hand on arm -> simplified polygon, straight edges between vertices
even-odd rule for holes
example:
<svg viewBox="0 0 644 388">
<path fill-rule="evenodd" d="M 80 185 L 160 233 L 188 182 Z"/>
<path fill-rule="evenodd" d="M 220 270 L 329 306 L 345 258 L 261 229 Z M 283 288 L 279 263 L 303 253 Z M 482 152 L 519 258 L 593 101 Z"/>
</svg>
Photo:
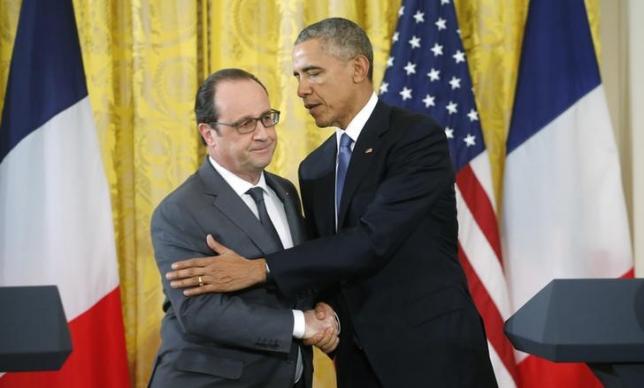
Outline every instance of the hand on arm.
<svg viewBox="0 0 644 388">
<path fill-rule="evenodd" d="M 266 281 L 266 263 L 264 259 L 248 260 L 218 242 L 209 234 L 207 238 L 207 245 L 219 255 L 207 257 L 189 259 L 173 263 L 172 267 L 173 271 L 166 273 L 166 277 L 170 282 L 170 287 L 184 289 L 184 295 L 191 296 L 216 292 L 220 293 L 241 290 Z"/>
</svg>

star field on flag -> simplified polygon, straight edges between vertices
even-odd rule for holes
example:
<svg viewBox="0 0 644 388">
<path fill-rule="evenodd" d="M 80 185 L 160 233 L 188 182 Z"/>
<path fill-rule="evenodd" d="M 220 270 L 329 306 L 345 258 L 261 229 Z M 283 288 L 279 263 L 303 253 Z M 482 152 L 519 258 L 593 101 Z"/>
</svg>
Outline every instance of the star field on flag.
<svg viewBox="0 0 644 388">
<path fill-rule="evenodd" d="M 453 129 L 448 139 L 455 170 L 459 169 L 484 150 L 483 138 L 474 99 L 465 53 L 462 45 L 455 13 L 451 2 L 444 0 L 431 2 L 406 2 L 399 12 L 399 25 L 393 39 L 385 77 L 379 90 L 380 98 L 389 103 L 425 113 L 435 119 L 441 126 Z"/>
</svg>

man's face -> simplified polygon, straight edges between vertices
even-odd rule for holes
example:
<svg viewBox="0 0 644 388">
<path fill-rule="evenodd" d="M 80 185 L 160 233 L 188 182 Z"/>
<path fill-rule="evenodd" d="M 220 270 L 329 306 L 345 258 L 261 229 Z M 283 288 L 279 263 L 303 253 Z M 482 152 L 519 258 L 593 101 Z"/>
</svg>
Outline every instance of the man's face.
<svg viewBox="0 0 644 388">
<path fill-rule="evenodd" d="M 244 179 L 252 183 L 256 183 L 262 170 L 271 162 L 277 141 L 275 127 L 265 128 L 259 120 L 253 132 L 241 134 L 232 126 L 213 124 L 217 131 L 204 126 L 205 130 L 200 129 L 208 146 L 209 154 L 222 166 Z M 249 118 L 256 118 L 265 114 L 271 109 L 268 97 L 264 89 L 256 82 L 252 80 L 229 80 L 218 83 L 214 102 L 219 116 L 217 120 L 222 123 L 240 123 Z"/>
<path fill-rule="evenodd" d="M 304 105 L 314 119 L 318 127 L 336 126 L 345 129 L 357 112 L 356 106 L 354 74 L 354 59 L 345 60 L 331 53 L 328 47 L 325 48 L 319 39 L 311 39 L 296 45 L 293 50 L 293 61 L 294 75 L 298 81 L 298 95 L 303 101 Z"/>
</svg>

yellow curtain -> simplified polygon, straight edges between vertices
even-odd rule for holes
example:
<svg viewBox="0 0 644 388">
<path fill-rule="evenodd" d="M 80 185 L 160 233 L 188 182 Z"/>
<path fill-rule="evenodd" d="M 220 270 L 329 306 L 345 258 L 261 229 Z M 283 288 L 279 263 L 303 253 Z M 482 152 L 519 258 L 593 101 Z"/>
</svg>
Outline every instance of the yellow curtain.
<svg viewBox="0 0 644 388">
<path fill-rule="evenodd" d="M 224 67 L 242 67 L 254 73 L 266 83 L 274 106 L 283 112 L 283 122 L 279 127 L 279 144 L 270 170 L 295 181 L 298 162 L 331 132 L 317 129 L 297 98 L 290 60 L 292 43 L 302 26 L 329 16 L 348 17 L 363 26 L 372 40 L 375 51 L 374 81 L 377 89 L 383 74 L 390 40 L 395 28 L 400 1 L 382 0 L 172 0 L 144 1 L 74 0 L 88 87 L 112 196 L 129 362 L 133 386 L 145 387 L 159 342 L 162 294 L 149 236 L 149 220 L 152 211 L 161 199 L 196 169 L 204 153 L 198 138 L 192 111 L 197 85 L 212 71 Z M 491 158 L 496 191 L 500 194 L 505 138 L 511 113 L 527 0 L 457 0 L 456 5 L 485 135 Z M 0 97 L 4 95 L 21 1 L 0 0 Z M 333 366 L 324 355 L 316 353 L 315 388 L 335 388 Z M 596 43 L 598 36 L 598 0 L 586 0 Z"/>
</svg>

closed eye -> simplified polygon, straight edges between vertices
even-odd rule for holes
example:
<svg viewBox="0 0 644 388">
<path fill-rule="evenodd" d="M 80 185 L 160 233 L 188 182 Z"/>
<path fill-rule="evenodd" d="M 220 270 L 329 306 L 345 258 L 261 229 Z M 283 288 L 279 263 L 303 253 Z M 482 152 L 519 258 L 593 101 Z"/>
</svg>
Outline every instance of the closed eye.
<svg viewBox="0 0 644 388">
<path fill-rule="evenodd" d="M 314 77 L 319 75 L 323 72 L 321 70 L 317 70 L 317 69 L 315 70 L 307 71 L 306 74 L 309 77 Z"/>
</svg>

